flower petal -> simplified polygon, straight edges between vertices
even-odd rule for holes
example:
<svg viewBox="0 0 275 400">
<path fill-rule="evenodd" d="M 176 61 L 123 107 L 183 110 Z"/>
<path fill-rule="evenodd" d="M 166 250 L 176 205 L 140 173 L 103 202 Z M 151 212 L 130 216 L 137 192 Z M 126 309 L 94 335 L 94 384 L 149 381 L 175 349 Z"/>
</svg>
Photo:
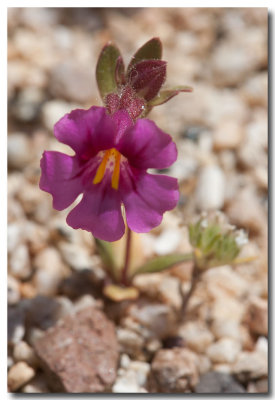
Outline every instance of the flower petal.
<svg viewBox="0 0 275 400">
<path fill-rule="evenodd" d="M 146 119 L 139 119 L 133 127 L 129 128 L 121 138 L 117 147 L 120 152 L 127 157 L 131 165 L 139 169 L 156 168 L 160 169 L 169 167 L 177 158 L 177 151 L 175 143 L 172 140 L 171 136 L 165 133 L 157 127 L 157 126 L 153 121 Z"/>
<path fill-rule="evenodd" d="M 119 110 L 111 116 L 116 126 L 116 140 L 119 141 L 120 139 L 124 134 L 126 130 L 132 126 L 133 126 L 133 123 L 131 118 L 129 114 L 126 110 Z"/>
<path fill-rule="evenodd" d="M 152 175 L 147 173 L 143 173 L 136 177 L 135 187 L 131 189 L 129 187 L 129 182 L 123 185 L 122 186 L 122 200 L 125 206 L 127 223 L 132 230 L 139 233 L 147 232 L 161 223 L 164 211 L 173 209 L 176 205 L 179 198 L 178 184 L 176 179 L 174 178 L 162 175 Z"/>
<path fill-rule="evenodd" d="M 106 109 L 103 107 L 96 107 L 94 106 L 87 110 L 78 109 L 74 110 L 60 119 L 54 126 L 54 134 L 59 141 L 68 145 L 75 151 L 78 156 L 84 159 L 87 159 L 95 155 L 98 151 L 113 147 L 116 139 L 116 128 L 110 116 L 106 113 Z"/>
<path fill-rule="evenodd" d="M 95 186 L 89 191 L 85 191 L 82 199 L 78 205 L 70 212 L 67 218 L 67 222 L 72 228 L 76 229 L 80 228 L 89 231 L 96 237 L 102 240 L 109 241 L 115 241 L 120 239 L 124 233 L 125 229 L 121 211 L 121 202 L 119 192 L 113 189 L 112 189 L 110 185 L 104 185 L 100 184 Z"/>
<path fill-rule="evenodd" d="M 76 175 L 79 173 L 79 167 L 77 159 L 62 153 L 54 151 L 44 151 L 40 164 L 42 172 L 39 185 L 41 189 L 49 193 L 53 196 L 53 207 L 58 210 L 62 210 L 68 207 L 77 197 L 83 190 L 80 178 Z"/>
</svg>

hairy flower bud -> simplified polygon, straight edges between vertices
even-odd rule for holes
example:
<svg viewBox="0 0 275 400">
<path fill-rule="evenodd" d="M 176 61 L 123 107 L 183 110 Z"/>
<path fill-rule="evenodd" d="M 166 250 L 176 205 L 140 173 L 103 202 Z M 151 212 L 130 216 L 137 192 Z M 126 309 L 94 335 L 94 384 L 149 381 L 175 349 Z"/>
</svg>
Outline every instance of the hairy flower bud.
<svg viewBox="0 0 275 400">
<path fill-rule="evenodd" d="M 242 230 L 236 230 L 236 227 L 227 223 L 223 214 L 219 212 L 217 212 L 211 215 L 202 214 L 198 220 L 198 221 L 189 225 L 189 239 L 194 248 L 194 252 L 197 266 L 201 269 L 206 269 L 234 262 L 244 244 L 247 244 L 247 234 Z"/>
</svg>

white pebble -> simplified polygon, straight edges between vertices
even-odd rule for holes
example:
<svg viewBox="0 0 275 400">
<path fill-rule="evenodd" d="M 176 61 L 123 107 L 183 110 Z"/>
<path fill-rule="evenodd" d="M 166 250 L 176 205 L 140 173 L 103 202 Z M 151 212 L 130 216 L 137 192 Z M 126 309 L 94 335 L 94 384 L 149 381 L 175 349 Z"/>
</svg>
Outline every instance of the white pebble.
<svg viewBox="0 0 275 400">
<path fill-rule="evenodd" d="M 223 172 L 219 166 L 215 165 L 206 165 L 201 171 L 199 175 L 196 192 L 196 203 L 198 207 L 201 211 L 206 210 L 212 210 L 219 209 L 223 206 L 224 202 L 225 194 L 225 177 Z"/>
<path fill-rule="evenodd" d="M 9 389 L 12 393 L 18 389 L 25 384 L 34 377 L 35 373 L 35 370 L 29 366 L 26 362 L 22 361 L 20 361 L 12 366 L 9 371 L 8 374 L 8 383 Z"/>
</svg>

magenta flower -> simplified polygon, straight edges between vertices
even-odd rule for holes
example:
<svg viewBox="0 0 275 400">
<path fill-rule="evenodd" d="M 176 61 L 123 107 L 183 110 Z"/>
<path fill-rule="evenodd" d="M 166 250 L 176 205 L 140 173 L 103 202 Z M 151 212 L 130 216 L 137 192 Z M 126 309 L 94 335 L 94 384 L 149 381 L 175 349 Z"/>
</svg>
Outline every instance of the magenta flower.
<svg viewBox="0 0 275 400">
<path fill-rule="evenodd" d="M 79 204 L 67 215 L 67 223 L 75 229 L 79 228 L 89 231 L 96 237 L 103 240 L 114 241 L 121 238 L 125 230 L 124 222 L 120 205 L 124 204 L 127 223 L 130 229 L 136 232 L 147 232 L 161 223 L 164 212 L 172 209 L 176 206 L 179 196 L 177 180 L 167 176 L 150 174 L 146 172 L 148 168 L 156 168 L 161 169 L 169 166 L 177 159 L 177 152 L 176 147 L 170 136 L 162 131 L 151 121 L 147 119 L 139 119 L 134 125 L 128 113 L 123 110 L 117 111 L 114 115 L 109 115 L 104 107 L 92 107 L 87 110 L 77 109 L 66 115 L 57 122 L 54 128 L 54 134 L 59 141 L 68 145 L 75 151 L 75 155 L 71 156 L 55 151 L 45 151 L 41 160 L 41 171 L 40 188 L 53 196 L 53 207 L 58 210 L 66 209 L 82 192 L 83 196 Z"/>
</svg>

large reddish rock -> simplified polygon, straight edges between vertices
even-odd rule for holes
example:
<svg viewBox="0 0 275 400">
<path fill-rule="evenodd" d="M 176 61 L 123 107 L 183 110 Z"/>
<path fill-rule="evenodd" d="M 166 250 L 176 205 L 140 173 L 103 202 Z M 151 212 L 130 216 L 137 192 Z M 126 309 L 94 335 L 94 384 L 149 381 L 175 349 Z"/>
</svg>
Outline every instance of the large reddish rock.
<svg viewBox="0 0 275 400">
<path fill-rule="evenodd" d="M 48 385 L 54 391 L 59 392 L 76 393 L 99 392 L 108 392 L 115 380 L 118 361 L 118 347 L 114 325 L 101 311 L 93 307 L 89 307 L 73 315 L 69 315 L 47 331 L 44 336 L 35 343 L 35 349 L 41 361 L 41 364 L 48 376 Z"/>
</svg>

